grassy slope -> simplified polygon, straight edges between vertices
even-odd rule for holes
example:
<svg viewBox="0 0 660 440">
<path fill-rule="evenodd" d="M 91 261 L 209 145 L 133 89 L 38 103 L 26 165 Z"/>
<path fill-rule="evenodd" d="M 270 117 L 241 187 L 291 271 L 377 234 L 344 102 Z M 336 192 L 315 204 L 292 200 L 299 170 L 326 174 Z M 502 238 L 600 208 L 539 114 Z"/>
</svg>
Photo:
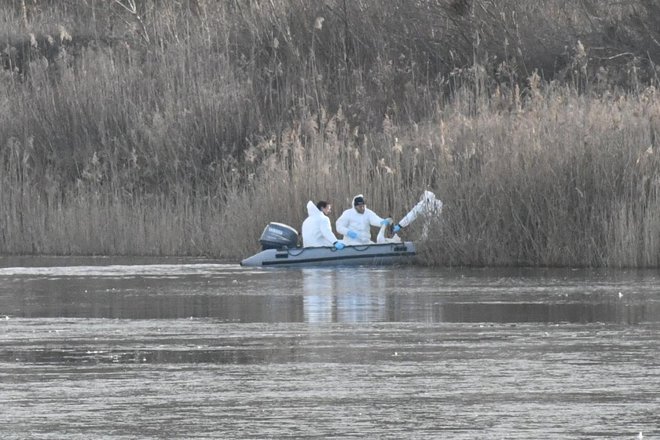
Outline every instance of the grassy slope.
<svg viewBox="0 0 660 440">
<path fill-rule="evenodd" d="M 658 266 L 658 142 L 660 107 L 657 90 L 657 22 L 651 3 L 583 2 L 568 8 L 558 0 L 519 5 L 512 1 L 342 1 L 143 2 L 134 15 L 116 2 L 12 1 L 0 8 L 6 46 L 0 78 L 0 154 L 1 252 L 65 254 L 202 254 L 235 259 L 255 250 L 258 235 L 268 220 L 300 225 L 307 199 L 331 199 L 338 213 L 357 192 L 365 193 L 376 212 L 400 217 L 426 187 L 435 191 L 445 202 L 446 209 L 423 253 L 429 264 L 621 265 Z"/>
</svg>

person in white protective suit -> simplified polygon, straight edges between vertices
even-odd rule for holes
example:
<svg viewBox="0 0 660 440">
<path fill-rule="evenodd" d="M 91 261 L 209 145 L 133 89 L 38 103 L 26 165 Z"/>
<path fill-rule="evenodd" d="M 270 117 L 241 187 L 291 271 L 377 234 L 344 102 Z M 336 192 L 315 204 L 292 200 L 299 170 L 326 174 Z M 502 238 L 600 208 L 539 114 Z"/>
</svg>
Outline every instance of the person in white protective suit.
<svg viewBox="0 0 660 440">
<path fill-rule="evenodd" d="M 419 201 L 401 220 L 398 224 L 394 225 L 392 230 L 395 234 L 403 228 L 408 226 L 420 216 L 424 217 L 425 221 L 423 225 L 423 230 L 420 238 L 425 240 L 428 234 L 428 230 L 431 220 L 442 212 L 443 205 L 442 201 L 436 198 L 435 194 L 430 191 L 424 191 Z"/>
<path fill-rule="evenodd" d="M 374 212 L 366 207 L 366 202 L 363 195 L 359 194 L 353 198 L 352 204 L 352 208 L 345 210 L 336 222 L 336 228 L 338 233 L 343 235 L 343 241 L 348 245 L 372 244 L 371 237 L 371 226 L 378 227 L 389 223 L 389 219 L 383 219 Z"/>
<path fill-rule="evenodd" d="M 344 243 L 338 240 L 332 232 L 330 219 L 326 216 L 331 212 L 332 205 L 325 201 L 320 201 L 315 205 L 311 200 L 306 205 L 308 213 L 308 217 L 303 221 L 302 228 L 302 233 L 303 247 L 319 247 L 332 246 L 340 250 L 344 248 Z"/>
</svg>

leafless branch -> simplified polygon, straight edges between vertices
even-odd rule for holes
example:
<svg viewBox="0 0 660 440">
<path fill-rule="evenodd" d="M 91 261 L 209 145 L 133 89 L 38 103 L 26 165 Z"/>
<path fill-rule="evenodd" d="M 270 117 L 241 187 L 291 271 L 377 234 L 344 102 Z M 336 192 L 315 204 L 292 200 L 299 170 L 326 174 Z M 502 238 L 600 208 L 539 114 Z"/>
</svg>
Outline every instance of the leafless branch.
<svg viewBox="0 0 660 440">
<path fill-rule="evenodd" d="M 127 4 L 125 4 L 120 0 L 114 0 L 114 3 L 118 5 L 127 11 L 132 14 L 137 14 L 137 10 L 136 8 L 135 1 L 133 0 L 126 0 Z"/>
<path fill-rule="evenodd" d="M 136 21 L 140 26 L 142 31 L 142 37 L 146 43 L 150 43 L 149 35 L 145 24 L 142 18 L 138 13 L 136 5 L 135 0 L 113 0 L 115 4 L 122 8 L 133 16 Z"/>
</svg>

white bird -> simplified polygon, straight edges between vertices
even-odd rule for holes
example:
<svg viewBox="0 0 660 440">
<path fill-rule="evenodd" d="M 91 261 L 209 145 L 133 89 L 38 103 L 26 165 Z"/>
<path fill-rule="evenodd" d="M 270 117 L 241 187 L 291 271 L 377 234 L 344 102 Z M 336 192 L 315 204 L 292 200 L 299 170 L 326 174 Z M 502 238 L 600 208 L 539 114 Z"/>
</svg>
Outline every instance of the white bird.
<svg viewBox="0 0 660 440">
<path fill-rule="evenodd" d="M 644 439 L 643 438 L 643 432 L 640 431 L 637 437 L 640 440 Z"/>
</svg>

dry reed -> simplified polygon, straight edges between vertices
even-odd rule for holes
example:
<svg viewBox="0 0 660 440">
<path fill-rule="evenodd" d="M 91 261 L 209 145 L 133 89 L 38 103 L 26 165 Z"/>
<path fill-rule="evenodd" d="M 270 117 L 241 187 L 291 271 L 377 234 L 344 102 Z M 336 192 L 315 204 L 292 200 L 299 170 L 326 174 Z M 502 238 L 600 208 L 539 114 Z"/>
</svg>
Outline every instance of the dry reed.
<svg viewBox="0 0 660 440">
<path fill-rule="evenodd" d="M 269 2 L 141 2 L 138 22 L 108 1 L 89 8 L 73 0 L 31 4 L 18 15 L 12 2 L 0 8 L 6 41 L 0 74 L 0 201 L 2 205 L 0 253 L 198 255 L 237 259 L 257 249 L 256 240 L 268 220 L 301 225 L 306 200 L 331 199 L 337 216 L 356 193 L 364 193 L 377 213 L 400 218 L 426 188 L 435 191 L 447 206 L 422 254 L 429 264 L 474 265 L 561 265 L 658 266 L 658 135 L 657 48 L 650 44 L 658 15 L 647 1 L 632 5 L 583 3 L 563 11 L 551 0 L 533 3 L 476 1 L 427 3 L 426 9 L 411 1 L 318 2 L 276 0 Z M 603 52 L 602 47 L 616 48 L 610 37 L 640 51 Z M 405 232 L 414 240 L 420 227 Z"/>
</svg>

